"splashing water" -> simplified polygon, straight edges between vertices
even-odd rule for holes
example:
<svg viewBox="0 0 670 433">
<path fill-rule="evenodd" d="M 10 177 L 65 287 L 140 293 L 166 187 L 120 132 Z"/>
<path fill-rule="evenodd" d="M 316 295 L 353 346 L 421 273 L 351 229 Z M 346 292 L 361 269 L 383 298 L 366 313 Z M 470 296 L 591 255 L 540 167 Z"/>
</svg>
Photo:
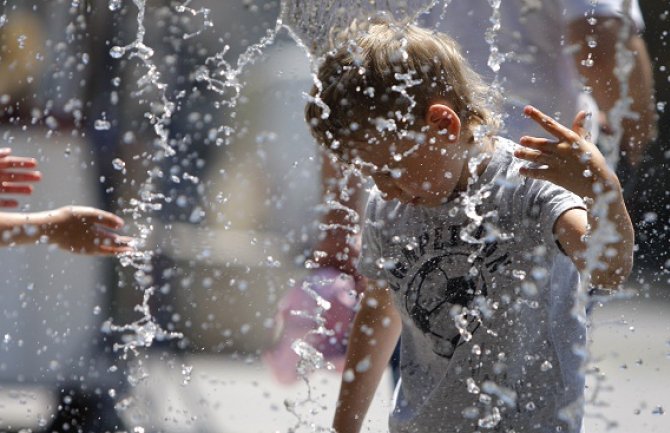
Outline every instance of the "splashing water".
<svg viewBox="0 0 670 433">
<path fill-rule="evenodd" d="M 352 20 L 385 10 L 396 17 L 414 21 L 419 15 L 440 4 L 443 8 L 437 24 L 443 19 L 450 1 L 425 0 L 393 1 L 285 1 L 281 1 L 281 12 L 274 28 L 269 29 L 259 42 L 251 45 L 233 63 L 226 58 L 230 47 L 225 47 L 199 67 L 195 74 L 196 80 L 203 83 L 218 96 L 217 106 L 235 108 L 239 102 L 244 85 L 240 78 L 246 68 L 262 56 L 264 50 L 275 42 L 278 33 L 284 29 L 304 50 L 315 71 L 322 54 L 334 36 L 348 28 Z M 142 304 L 135 309 L 142 317 L 126 326 L 107 322 L 104 330 L 122 334 L 122 341 L 114 347 L 124 355 L 138 354 L 140 349 L 148 348 L 157 340 L 183 338 L 182 333 L 163 330 L 156 322 L 149 308 L 149 301 L 156 289 L 148 278 L 153 251 L 146 249 L 146 242 L 154 229 L 147 218 L 151 213 L 160 210 L 165 197 L 154 191 L 153 183 L 158 179 L 154 171 L 149 171 L 149 177 L 138 188 L 137 197 L 130 201 L 124 213 L 131 216 L 139 234 L 136 245 L 138 252 L 121 256 L 121 266 L 134 268 L 134 279 L 143 296 Z M 137 60 L 145 71 L 138 81 L 137 96 L 148 92 L 150 88 L 159 90 L 160 113 L 147 113 L 156 137 L 155 144 L 158 151 L 151 157 L 154 163 L 175 155 L 175 149 L 170 145 L 168 126 L 174 114 L 179 108 L 176 100 L 171 100 L 153 57 L 155 51 L 145 43 L 145 0 L 132 0 L 137 12 L 137 37 L 131 44 L 110 47 L 109 54 L 114 59 Z M 630 30 L 630 17 L 621 35 L 617 58 L 617 75 L 621 84 L 621 98 L 610 114 L 613 125 L 619 126 L 607 147 L 606 155 L 610 164 L 617 164 L 618 144 L 622 134 L 620 124 L 623 119 L 632 117 L 627 85 L 632 63 L 632 54 L 622 46 Z M 598 229 L 592 233 L 585 257 L 587 263 L 586 276 L 600 265 L 599 257 L 608 244 L 618 239 L 615 226 L 605 218 L 607 206 L 613 199 L 612 194 L 601 194 L 591 208 L 595 215 L 603 215 Z M 506 57 L 497 47 L 497 34 L 500 30 L 500 0 L 488 0 L 492 8 L 491 25 L 484 36 L 490 47 L 489 66 L 496 74 L 490 98 L 502 90 L 497 74 Z M 463 240 L 473 243 L 483 243 L 472 234 L 491 214 L 479 215 L 476 208 L 487 198 L 488 188 L 469 192 L 463 200 L 465 213 L 471 221 L 460 234 Z M 299 369 L 309 392 L 311 388 L 308 377 L 314 370 L 334 368 L 304 338 L 294 341 L 293 350 L 301 356 Z M 319 230 L 346 229 L 352 238 L 359 233 L 360 215 L 346 204 L 350 198 L 343 186 L 338 197 L 325 203 L 327 209 L 345 211 L 349 216 L 350 225 L 321 224 Z M 304 401 L 286 403 L 286 407 L 298 420 L 292 432 L 305 427 L 311 431 L 330 431 L 310 423 L 302 413 L 308 406 L 321 404 L 315 396 L 309 394 Z M 202 28 L 196 32 L 183 34 L 183 39 L 187 41 L 213 26 L 208 10 L 191 8 L 189 0 L 175 8 L 174 12 L 202 18 Z M 322 313 L 331 307 L 308 286 L 303 289 L 313 297 L 320 308 L 315 315 L 297 314 L 312 319 L 318 326 L 314 333 L 326 335 L 332 331 L 325 328 Z M 490 381 L 480 384 L 482 392 L 495 396 L 509 406 L 516 404 L 515 393 Z M 501 420 L 497 407 L 489 413 L 476 415 L 480 428 L 494 428 Z M 217 130 L 217 145 L 228 145 L 237 131 L 230 125 L 220 125 Z M 407 90 L 419 83 L 410 75 L 396 77 L 404 83 L 392 89 L 413 101 Z M 579 312 L 587 301 L 587 288 L 584 284 L 577 300 L 574 313 L 586 320 Z M 454 319 L 464 338 L 468 339 L 467 321 L 460 315 Z M 192 366 L 182 365 L 183 385 L 191 381 Z M 112 125 L 104 118 L 95 122 L 96 130 L 108 130 Z M 484 155 L 472 159 L 468 168 L 476 178 L 476 169 Z M 146 377 L 146 373 L 140 371 L 128 378 L 135 385 Z M 109 0 L 108 9 L 118 11 L 122 6 L 122 0 Z M 350 167 L 341 181 L 344 186 L 357 171 Z M 112 163 L 117 170 L 125 172 L 125 162 L 116 158 Z M 480 143 L 490 131 L 479 131 L 474 139 Z M 576 409 L 564 409 L 565 418 L 574 417 Z M 319 90 L 321 85 L 313 72 L 312 77 Z M 322 101 L 325 117 L 330 110 Z M 318 93 L 313 100 L 320 102 Z M 0 28 L 5 21 L 0 18 Z"/>
</svg>

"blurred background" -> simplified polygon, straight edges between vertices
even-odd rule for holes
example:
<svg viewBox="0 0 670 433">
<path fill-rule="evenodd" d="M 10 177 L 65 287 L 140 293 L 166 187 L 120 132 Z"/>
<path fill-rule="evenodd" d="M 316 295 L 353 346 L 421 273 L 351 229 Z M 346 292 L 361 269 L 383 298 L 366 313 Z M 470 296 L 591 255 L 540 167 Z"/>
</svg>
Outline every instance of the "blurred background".
<svg viewBox="0 0 670 433">
<path fill-rule="evenodd" d="M 281 385 L 259 358 L 277 335 L 275 312 L 281 295 L 307 274 L 305 264 L 319 235 L 320 204 L 319 154 L 303 120 L 304 93 L 313 84 L 308 57 L 284 29 L 239 76 L 240 91 L 234 107 L 224 104 L 236 90 L 233 86 L 214 93 L 201 78 L 204 71 L 236 66 L 239 57 L 276 27 L 280 1 L 244 0 L 226 1 L 4 0 L 0 17 L 0 140 L 17 155 L 36 157 L 44 177 L 30 197 L 21 198 L 21 210 L 44 210 L 75 203 L 100 207 L 125 217 L 127 234 L 138 236 L 138 224 L 151 226 L 146 248 L 151 251 L 149 279 L 158 290 L 149 303 L 158 324 L 166 330 L 183 333 L 183 338 L 160 340 L 125 359 L 113 344 L 126 342 L 123 335 L 109 331 L 109 323 L 128 324 L 142 317 L 134 307 L 143 301 L 134 270 L 113 258 L 82 257 L 44 246 L 12 247 L 0 251 L 0 431 L 65 431 L 79 427 L 100 432 L 122 424 L 124 431 L 260 432 L 319 431 L 328 427 L 339 384 L 339 375 L 324 371 L 291 385 Z M 668 273 L 670 118 L 670 1 L 639 0 L 646 26 L 643 35 L 653 62 L 659 127 L 659 139 L 649 144 L 628 195 L 638 234 L 637 267 L 629 285 L 638 294 L 596 307 L 593 315 L 587 431 L 670 432 L 670 330 L 670 303 Z M 144 44 L 153 50 L 154 82 L 146 83 L 146 65 L 140 57 L 114 55 L 112 47 L 132 44 L 138 36 L 138 5 L 144 6 Z M 391 378 L 386 377 L 367 423 L 368 431 L 383 432 L 391 394 Z M 164 126 L 175 155 L 166 155 L 154 129 L 166 107 L 161 93 L 176 104 L 175 114 Z M 148 192 L 164 196 L 162 208 L 139 214 L 131 212 Z"/>
</svg>

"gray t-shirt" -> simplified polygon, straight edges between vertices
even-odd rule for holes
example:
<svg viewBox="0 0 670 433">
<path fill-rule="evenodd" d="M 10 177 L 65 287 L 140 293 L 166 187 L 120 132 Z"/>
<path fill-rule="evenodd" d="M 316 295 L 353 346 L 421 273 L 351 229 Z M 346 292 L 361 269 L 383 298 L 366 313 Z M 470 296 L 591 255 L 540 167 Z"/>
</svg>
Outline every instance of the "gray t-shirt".
<svg viewBox="0 0 670 433">
<path fill-rule="evenodd" d="M 560 250 L 553 234 L 553 227 L 558 217 L 569 209 L 585 207 L 583 201 L 572 193 L 551 183 L 522 177 L 517 173 L 521 161 L 512 156 L 513 142 L 498 137 L 495 152 L 481 176 L 470 188 L 467 199 L 456 199 L 437 207 L 424 207 L 383 200 L 375 187 L 368 201 L 359 271 L 369 278 L 386 280 L 393 292 L 395 304 L 402 317 L 401 353 L 401 379 L 396 389 L 390 427 L 391 433 L 420 432 L 580 432 L 584 381 L 577 371 L 580 364 L 578 347 L 585 341 L 585 328 L 572 313 L 580 278 L 574 265 Z M 484 218 L 476 224 L 472 217 L 474 211 Z"/>
</svg>

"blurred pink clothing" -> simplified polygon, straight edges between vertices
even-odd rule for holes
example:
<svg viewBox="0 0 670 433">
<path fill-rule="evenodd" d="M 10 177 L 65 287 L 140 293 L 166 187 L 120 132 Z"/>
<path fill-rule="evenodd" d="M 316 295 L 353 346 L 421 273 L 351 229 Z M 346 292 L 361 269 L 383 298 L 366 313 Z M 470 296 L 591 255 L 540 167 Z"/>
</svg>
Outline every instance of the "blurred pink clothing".
<svg viewBox="0 0 670 433">
<path fill-rule="evenodd" d="M 263 355 L 263 359 L 280 383 L 290 384 L 298 380 L 297 368 L 299 357 L 291 346 L 297 339 L 302 339 L 320 352 L 326 361 L 332 363 L 340 373 L 343 369 L 350 327 L 354 317 L 357 298 L 354 278 L 334 268 L 319 269 L 287 291 L 279 302 L 276 320 L 278 335 L 274 346 Z M 310 332 L 318 330 L 317 313 L 323 318 L 324 326 L 332 335 Z M 319 306 L 315 297 L 309 293 L 310 290 L 331 305 L 327 310 Z"/>
</svg>

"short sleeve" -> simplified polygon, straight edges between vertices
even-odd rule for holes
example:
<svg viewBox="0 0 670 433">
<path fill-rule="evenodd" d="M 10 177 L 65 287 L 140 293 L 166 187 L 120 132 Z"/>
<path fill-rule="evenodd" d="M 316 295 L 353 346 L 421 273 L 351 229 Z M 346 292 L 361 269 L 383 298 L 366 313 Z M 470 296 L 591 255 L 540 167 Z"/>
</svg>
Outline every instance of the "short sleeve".
<svg viewBox="0 0 670 433">
<path fill-rule="evenodd" d="M 378 266 L 379 261 L 382 257 L 382 249 L 379 234 L 379 230 L 376 226 L 375 220 L 377 216 L 375 198 L 375 194 L 371 193 L 366 207 L 365 216 L 362 226 L 362 236 L 361 253 L 357 265 L 357 269 L 360 274 L 369 278 L 376 279 L 383 278 L 382 269 Z"/>
<path fill-rule="evenodd" d="M 584 202 L 579 196 L 565 189 L 550 182 L 546 181 L 533 180 L 528 191 L 530 199 L 526 201 L 527 208 L 525 214 L 535 218 L 537 222 L 539 241 L 546 245 L 558 245 L 554 233 L 554 227 L 559 217 L 568 210 L 575 209 L 586 209 Z"/>
<path fill-rule="evenodd" d="M 598 0 L 594 5 L 592 0 L 563 0 L 566 21 L 569 22 L 583 18 L 591 14 L 592 10 L 594 16 L 617 17 L 621 16 L 623 12 L 623 7 L 626 0 Z M 644 29 L 644 22 L 638 0 L 631 0 L 630 5 L 630 15 L 639 32 Z"/>
</svg>

